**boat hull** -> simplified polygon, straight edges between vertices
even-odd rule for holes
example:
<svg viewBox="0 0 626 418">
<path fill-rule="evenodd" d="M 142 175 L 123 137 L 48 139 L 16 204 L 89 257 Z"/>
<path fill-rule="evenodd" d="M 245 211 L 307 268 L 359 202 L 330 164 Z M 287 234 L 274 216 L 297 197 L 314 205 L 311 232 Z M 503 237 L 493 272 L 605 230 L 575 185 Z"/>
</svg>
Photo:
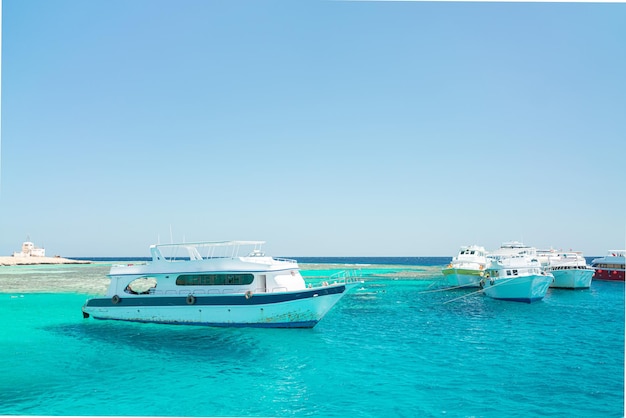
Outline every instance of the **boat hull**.
<svg viewBox="0 0 626 418">
<path fill-rule="evenodd" d="M 611 281 L 618 281 L 625 282 L 625 271 L 620 269 L 599 269 L 599 268 L 595 270 L 593 277 L 594 280 Z"/>
<path fill-rule="evenodd" d="M 549 286 L 555 288 L 578 289 L 584 289 L 589 288 L 595 271 L 591 269 L 567 269 L 565 270 L 552 270 L 551 272 L 554 277 L 554 282 Z"/>
<path fill-rule="evenodd" d="M 149 295 L 119 298 L 115 301 L 111 298 L 91 298 L 83 307 L 83 313 L 96 319 L 167 324 L 198 325 L 221 327 L 313 328 L 323 317 L 341 298 L 345 294 L 347 285 L 339 284 L 293 292 L 248 294 L 210 295 L 183 295 L 161 296 Z"/>
<path fill-rule="evenodd" d="M 467 287 L 479 287 L 480 281 L 483 275 L 483 271 L 478 269 L 449 268 L 445 268 L 442 272 L 447 282 L 450 286 Z"/>
<path fill-rule="evenodd" d="M 550 275 L 538 275 L 519 276 L 514 278 L 501 278 L 491 279 L 485 278 L 483 286 L 483 292 L 489 297 L 494 299 L 530 303 L 543 299 L 548 289 L 554 278 Z"/>
<path fill-rule="evenodd" d="M 613 281 L 618 281 L 625 282 L 625 260 L 626 250 L 610 250 L 607 256 L 592 260 L 592 267 L 595 269 L 594 280 Z"/>
</svg>

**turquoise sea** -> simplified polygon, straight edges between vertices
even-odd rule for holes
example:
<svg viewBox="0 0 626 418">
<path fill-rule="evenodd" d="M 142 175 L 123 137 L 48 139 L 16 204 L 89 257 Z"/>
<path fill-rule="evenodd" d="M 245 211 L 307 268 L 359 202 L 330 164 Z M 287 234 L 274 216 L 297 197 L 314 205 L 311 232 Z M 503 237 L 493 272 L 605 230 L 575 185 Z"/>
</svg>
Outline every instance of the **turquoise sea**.
<svg viewBox="0 0 626 418">
<path fill-rule="evenodd" d="M 314 329 L 252 329 L 140 324 L 82 319 L 81 307 L 88 296 L 105 292 L 109 262 L 81 265 L 0 267 L 0 355 L 0 415 L 250 416 L 461 417 L 541 416 L 564 417 L 624 417 L 624 283 L 594 282 L 589 290 L 550 290 L 543 301 L 531 304 L 496 301 L 467 290 L 443 290 L 441 268 L 450 258 L 368 259 L 306 259 L 301 265 L 305 278 L 313 283 L 343 268 L 361 268 L 365 282 L 348 294 Z"/>
</svg>

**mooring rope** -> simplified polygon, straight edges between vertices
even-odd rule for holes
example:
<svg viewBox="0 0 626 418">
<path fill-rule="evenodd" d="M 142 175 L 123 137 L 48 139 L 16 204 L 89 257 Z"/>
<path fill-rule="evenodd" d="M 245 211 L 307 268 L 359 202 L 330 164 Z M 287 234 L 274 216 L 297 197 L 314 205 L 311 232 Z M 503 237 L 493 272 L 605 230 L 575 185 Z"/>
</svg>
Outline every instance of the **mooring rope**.
<svg viewBox="0 0 626 418">
<path fill-rule="evenodd" d="M 465 285 L 461 285 L 457 286 L 447 287 L 441 289 L 427 290 L 419 292 L 420 294 L 431 293 L 446 291 L 458 289 L 463 288 L 472 287 L 475 285 L 469 284 Z"/>
<path fill-rule="evenodd" d="M 446 304 L 452 302 L 477 294 L 483 292 L 483 289 L 479 289 L 479 290 L 453 299 L 444 302 L 441 304 Z"/>
<path fill-rule="evenodd" d="M 477 291 L 449 300 L 442 303 L 442 304 L 446 304 L 454 301 L 468 297 L 485 291 L 484 290 L 483 288 L 482 288 Z M 490 287 L 496 287 L 507 283 L 515 279 L 516 278 L 510 278 L 512 279 L 505 280 L 500 283 L 496 283 Z"/>
</svg>

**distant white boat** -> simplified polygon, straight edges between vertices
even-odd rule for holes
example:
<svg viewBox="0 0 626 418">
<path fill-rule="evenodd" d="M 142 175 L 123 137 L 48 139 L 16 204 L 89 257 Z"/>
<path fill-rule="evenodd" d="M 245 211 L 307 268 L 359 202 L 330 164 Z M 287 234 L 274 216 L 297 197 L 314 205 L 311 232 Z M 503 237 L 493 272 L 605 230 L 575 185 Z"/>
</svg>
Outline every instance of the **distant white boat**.
<svg viewBox="0 0 626 418">
<path fill-rule="evenodd" d="M 485 268 L 487 263 L 485 247 L 474 245 L 461 247 L 458 253 L 447 266 L 441 270 L 449 285 L 461 287 L 478 287 L 481 279 L 483 277 Z"/>
<path fill-rule="evenodd" d="M 349 288 L 357 284 L 354 276 L 349 274 L 333 277 L 316 287 L 306 286 L 296 261 L 267 256 L 259 249 L 264 241 L 226 241 L 154 245 L 150 247 L 152 260 L 144 264 L 112 265 L 109 275 L 111 282 L 106 296 L 89 299 L 82 308 L 85 317 L 141 322 L 229 327 L 290 327 L 313 328 L 341 298 Z M 162 251 L 169 250 L 169 258 Z M 239 256 L 241 249 L 245 255 Z"/>
<path fill-rule="evenodd" d="M 23 242 L 21 252 L 14 252 L 12 257 L 45 257 L 45 249 L 36 247 L 33 242 L 27 241 Z"/>
<path fill-rule="evenodd" d="M 537 251 L 535 247 L 531 247 L 526 245 L 521 242 L 517 241 L 508 241 L 502 243 L 500 248 L 494 251 L 490 252 L 490 255 L 495 255 L 499 256 L 506 255 L 524 255 L 535 256 L 537 255 Z"/>
<path fill-rule="evenodd" d="M 579 289 L 584 289 L 590 287 L 595 270 L 587 264 L 586 260 L 581 252 L 574 252 L 572 251 L 566 252 L 551 250 L 538 250 L 537 253 L 539 260 L 546 271 L 552 273 L 554 277 L 554 281 L 550 286 L 556 288 Z"/>
<path fill-rule="evenodd" d="M 481 285 L 484 294 L 491 298 L 503 300 L 525 302 L 530 303 L 543 299 L 555 277 L 550 273 L 544 271 L 537 257 L 535 248 L 526 246 L 517 242 L 504 243 L 499 250 L 496 250 L 488 255 L 489 264 L 481 281 Z"/>
</svg>

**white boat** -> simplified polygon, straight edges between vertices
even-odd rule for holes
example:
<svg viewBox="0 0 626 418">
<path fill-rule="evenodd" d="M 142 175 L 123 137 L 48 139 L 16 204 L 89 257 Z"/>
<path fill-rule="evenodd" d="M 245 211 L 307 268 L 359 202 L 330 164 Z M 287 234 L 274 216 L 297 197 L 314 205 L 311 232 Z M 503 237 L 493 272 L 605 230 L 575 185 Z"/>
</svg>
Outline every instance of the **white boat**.
<svg viewBox="0 0 626 418">
<path fill-rule="evenodd" d="M 271 327 L 310 328 L 315 326 L 352 286 L 357 284 L 356 277 L 350 274 L 330 278 L 327 282 L 314 286 L 306 286 L 296 261 L 268 256 L 261 252 L 262 241 L 226 241 L 154 245 L 150 246 L 152 261 L 141 264 L 113 265 L 109 273 L 110 285 L 105 296 L 89 299 L 82 308 L 84 317 L 140 322 L 235 327 Z M 239 256 L 240 251 L 247 255 Z"/>
<path fill-rule="evenodd" d="M 487 263 L 485 247 L 474 245 L 469 246 L 462 246 L 457 254 L 447 266 L 441 270 L 449 285 L 461 287 L 478 287 L 481 279 L 483 277 L 485 268 Z"/>
<path fill-rule="evenodd" d="M 587 264 L 586 260 L 581 252 L 577 252 L 571 251 L 565 252 L 553 250 L 537 250 L 538 258 L 545 270 L 553 274 L 554 280 L 550 287 L 556 288 L 577 289 L 585 289 L 590 287 L 595 270 Z"/>
<path fill-rule="evenodd" d="M 489 264 L 485 271 L 485 275 L 481 282 L 483 293 L 489 297 L 496 299 L 531 303 L 543 299 L 555 277 L 550 273 L 544 271 L 536 255 L 536 249 L 519 243 L 512 245 L 505 243 L 500 249 L 488 255 Z"/>
<path fill-rule="evenodd" d="M 526 245 L 521 242 L 517 241 L 509 241 L 501 244 L 500 248 L 494 251 L 490 252 L 490 255 L 495 255 L 499 256 L 508 255 L 524 255 L 535 256 L 537 255 L 537 251 L 535 247 L 531 247 Z"/>
</svg>

